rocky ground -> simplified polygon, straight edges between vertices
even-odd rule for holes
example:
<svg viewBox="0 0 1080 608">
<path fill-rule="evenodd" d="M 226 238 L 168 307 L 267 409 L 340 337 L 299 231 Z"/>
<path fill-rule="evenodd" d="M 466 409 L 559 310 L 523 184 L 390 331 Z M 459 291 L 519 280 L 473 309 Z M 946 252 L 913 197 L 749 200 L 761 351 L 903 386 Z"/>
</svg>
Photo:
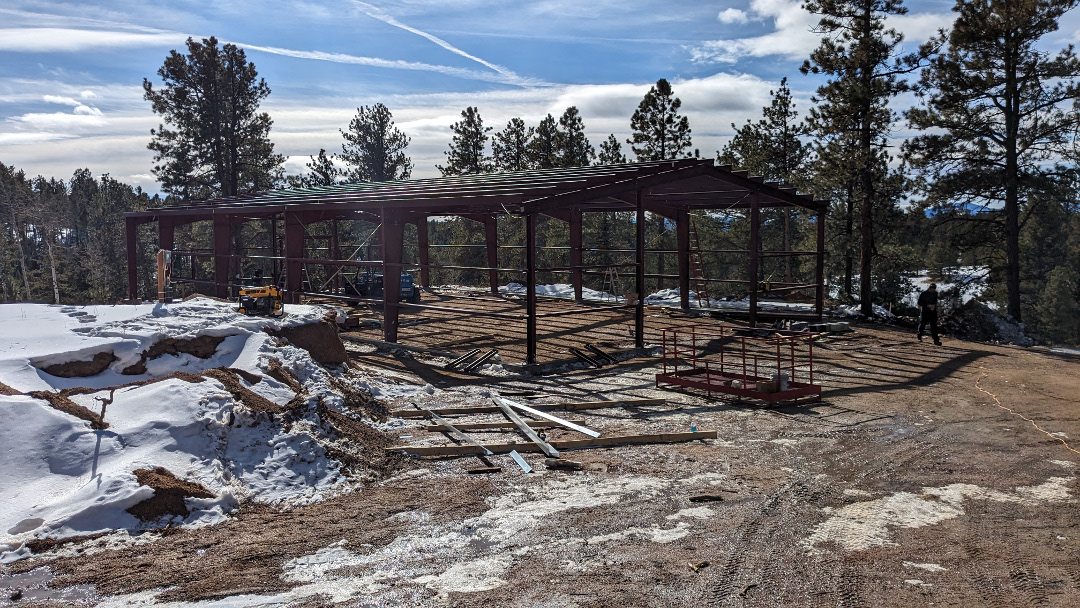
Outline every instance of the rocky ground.
<svg viewBox="0 0 1080 608">
<path fill-rule="evenodd" d="M 536 470 L 526 475 L 506 456 L 390 459 L 379 477 L 337 498 L 286 510 L 247 506 L 223 525 L 145 533 L 137 543 L 118 543 L 108 536 L 67 543 L 0 569 L 1 605 L 147 605 L 179 601 L 201 606 L 285 605 L 636 606 L 1077 605 L 1080 601 L 1080 451 L 1080 359 L 1037 349 L 948 340 L 942 348 L 915 341 L 911 331 L 859 325 L 855 332 L 824 337 L 815 346 L 816 377 L 825 388 L 822 402 L 770 409 L 654 389 L 659 358 L 646 352 L 602 369 L 566 369 L 540 376 L 508 370 L 473 380 L 431 372 L 424 355 L 353 347 L 354 371 L 430 388 L 386 402 L 392 413 L 382 428 L 401 444 L 450 443 L 443 435 L 422 430 L 423 422 L 393 417 L 393 410 L 488 403 L 491 394 L 538 390 L 559 401 L 667 396 L 667 404 L 579 411 L 571 416 L 606 434 L 651 433 L 716 429 L 720 439 L 678 444 L 625 446 L 564 453 L 583 464 L 582 471 L 550 471 L 538 454 L 525 456 Z M 502 466 L 501 472 L 477 476 L 467 470 L 489 465 Z M 549 439 L 570 438 L 574 431 L 551 430 Z M 486 441 L 506 441 L 511 435 L 484 433 Z"/>
</svg>

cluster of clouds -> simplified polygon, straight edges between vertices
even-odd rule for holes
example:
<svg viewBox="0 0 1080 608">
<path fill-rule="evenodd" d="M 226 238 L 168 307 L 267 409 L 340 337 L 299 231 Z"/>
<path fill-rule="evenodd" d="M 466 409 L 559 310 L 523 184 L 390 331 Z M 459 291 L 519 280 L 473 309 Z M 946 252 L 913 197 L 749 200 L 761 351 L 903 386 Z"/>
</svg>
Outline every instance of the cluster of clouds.
<svg viewBox="0 0 1080 608">
<path fill-rule="evenodd" d="M 276 121 L 271 136 L 278 150 L 288 156 L 287 170 L 301 173 L 308 158 L 323 147 L 330 153 L 340 150 L 341 134 L 358 106 L 382 102 L 393 111 L 398 127 L 413 139 L 408 152 L 414 161 L 416 178 L 436 175 L 451 136 L 449 128 L 466 106 L 478 106 L 486 124 L 500 130 L 512 116 L 536 125 L 548 112 L 558 117 L 567 106 L 578 106 L 594 146 L 613 133 L 625 142 L 632 112 L 653 82 L 555 83 L 520 73 L 408 23 L 406 4 L 393 13 L 360 0 L 344 0 L 362 15 L 416 38 L 436 61 L 381 57 L 232 40 L 258 64 L 260 53 L 310 62 L 365 66 L 390 71 L 433 73 L 476 86 L 460 86 L 453 92 L 430 90 L 378 97 L 332 90 L 316 95 L 290 96 L 276 91 L 262 105 Z M 35 79 L 12 79 L 0 83 L 0 161 L 46 175 L 64 177 L 77 168 L 98 163 L 90 169 L 157 192 L 148 170 L 153 161 L 146 145 L 160 118 L 152 114 L 138 84 L 101 82 L 108 74 L 88 78 L 64 74 Z M 803 9 L 800 0 L 752 0 L 741 8 L 730 6 L 716 14 L 717 31 L 732 33 L 731 37 L 689 42 L 672 41 L 673 52 L 681 53 L 689 76 L 669 76 L 693 130 L 694 143 L 704 156 L 712 156 L 732 134 L 731 124 L 758 117 L 779 82 L 755 74 L 754 60 L 767 57 L 795 60 L 805 58 L 820 40 L 812 30 L 818 19 Z M 0 53 L 88 54 L 112 50 L 146 50 L 163 56 L 161 49 L 181 48 L 189 34 L 125 23 L 119 10 L 95 19 L 0 9 L 0 19 L 6 14 L 22 20 L 22 27 L 0 27 Z M 915 45 L 951 21 L 950 14 L 925 11 L 891 20 Z M 812 86 L 794 86 L 797 104 L 805 113 Z M 4 104 L 29 110 L 4 116 Z"/>
</svg>

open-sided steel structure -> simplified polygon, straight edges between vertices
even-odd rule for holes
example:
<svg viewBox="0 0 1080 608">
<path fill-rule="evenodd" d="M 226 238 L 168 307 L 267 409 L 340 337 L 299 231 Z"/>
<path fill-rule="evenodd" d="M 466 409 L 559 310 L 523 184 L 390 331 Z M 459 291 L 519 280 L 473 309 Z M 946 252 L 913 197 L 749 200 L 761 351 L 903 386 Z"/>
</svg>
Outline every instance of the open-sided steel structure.
<svg viewBox="0 0 1080 608">
<path fill-rule="evenodd" d="M 749 246 L 746 250 L 750 322 L 758 316 L 759 268 L 763 256 L 777 257 L 810 255 L 816 257 L 815 281 L 786 288 L 814 290 L 815 316 L 820 317 L 823 303 L 824 221 L 827 205 L 775 182 L 768 182 L 709 160 L 685 159 L 679 160 L 331 186 L 321 188 L 280 190 L 126 214 L 130 298 L 137 298 L 136 233 L 138 225 L 156 222 L 159 248 L 173 251 L 175 227 L 201 221 L 213 222 L 213 251 L 173 253 L 174 259 L 185 254 L 213 258 L 213 285 L 216 296 L 228 297 L 239 260 L 250 258 L 270 260 L 283 270 L 283 285 L 290 300 L 296 303 L 302 294 L 325 295 L 303 285 L 303 270 L 306 263 L 339 268 L 377 266 L 385 277 L 395 277 L 407 266 L 419 269 L 421 285 L 429 287 L 429 264 L 427 218 L 455 215 L 484 223 L 491 290 L 497 291 L 499 270 L 519 270 L 525 275 L 526 309 L 523 315 L 498 314 L 527 322 L 528 362 L 535 362 L 538 313 L 536 303 L 536 218 L 542 214 L 564 221 L 569 225 L 569 272 L 577 298 L 581 300 L 583 272 L 590 268 L 582 264 L 582 213 L 627 210 L 636 213 L 634 283 L 637 294 L 644 294 L 645 268 L 645 212 L 659 214 L 675 224 L 681 306 L 690 307 L 690 214 L 695 211 L 745 210 L 750 220 Z M 305 248 L 305 227 L 318 221 L 368 220 L 379 225 L 381 260 L 315 259 Z M 797 207 L 817 216 L 817 245 L 814 251 L 760 251 L 761 209 Z M 525 269 L 498 269 L 497 217 L 508 214 L 525 218 Z M 272 233 L 270 255 L 249 255 L 233 249 L 232 228 L 248 221 L 270 221 Z M 432 305 L 400 302 L 397 281 L 387 280 L 383 299 L 385 340 L 396 342 L 399 312 L 402 307 L 428 308 Z M 416 224 L 419 264 L 403 263 L 404 225 Z M 644 297 L 625 305 L 635 307 L 636 342 L 643 344 Z"/>
</svg>

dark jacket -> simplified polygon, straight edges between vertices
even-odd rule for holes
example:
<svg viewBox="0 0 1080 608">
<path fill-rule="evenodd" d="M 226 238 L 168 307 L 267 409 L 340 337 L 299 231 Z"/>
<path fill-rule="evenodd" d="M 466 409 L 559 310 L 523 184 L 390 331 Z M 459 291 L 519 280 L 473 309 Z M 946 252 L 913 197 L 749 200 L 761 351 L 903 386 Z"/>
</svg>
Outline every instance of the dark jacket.
<svg viewBox="0 0 1080 608">
<path fill-rule="evenodd" d="M 925 307 L 931 305 L 938 305 L 938 293 L 936 289 L 927 289 L 921 293 L 918 299 L 918 307 Z"/>
</svg>

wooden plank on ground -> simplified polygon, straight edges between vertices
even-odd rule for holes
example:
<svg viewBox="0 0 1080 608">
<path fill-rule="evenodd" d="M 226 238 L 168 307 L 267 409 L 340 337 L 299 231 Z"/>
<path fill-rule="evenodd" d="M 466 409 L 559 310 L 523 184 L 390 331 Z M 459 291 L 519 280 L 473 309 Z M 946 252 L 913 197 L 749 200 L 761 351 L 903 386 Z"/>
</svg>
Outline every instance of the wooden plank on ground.
<svg viewBox="0 0 1080 608">
<path fill-rule="evenodd" d="M 518 427 L 511 422 L 493 422 L 489 423 L 454 423 L 454 426 L 461 431 L 490 431 L 513 430 Z M 547 428 L 560 427 L 562 426 L 554 422 L 544 421 L 535 421 L 527 420 L 526 423 L 533 428 Z M 423 429 L 430 432 L 442 432 L 446 430 L 442 425 L 427 425 Z M 584 424 L 585 420 L 580 419 L 568 421 L 577 424 Z"/>
<path fill-rule="evenodd" d="M 621 405 L 630 406 L 657 405 L 666 403 L 666 399 L 661 398 L 657 399 L 632 399 L 570 403 L 548 404 L 531 404 L 530 407 L 541 410 L 561 410 L 574 411 L 592 409 L 599 409 Z M 501 411 L 497 406 L 473 406 L 472 407 L 450 408 L 445 408 L 430 410 L 401 410 L 392 412 L 392 415 L 403 418 L 427 418 L 426 412 L 431 411 L 443 416 L 450 415 L 480 414 L 487 413 L 497 413 Z"/>
<path fill-rule="evenodd" d="M 492 452 L 466 434 L 453 426 L 453 425 L 437 414 L 432 413 L 431 417 L 442 426 L 446 428 L 448 433 L 455 438 L 482 449 L 485 455 L 492 455 Z"/>
<path fill-rule="evenodd" d="M 669 433 L 603 437 L 593 439 L 553 441 L 549 443 L 556 449 L 579 449 L 619 445 L 675 443 L 698 440 L 714 439 L 718 437 L 717 431 L 700 430 L 696 432 Z M 480 449 L 470 445 L 457 445 L 455 446 L 406 446 L 387 448 L 387 451 L 402 451 L 421 456 L 449 456 L 475 454 L 481 454 Z M 522 452 L 540 452 L 539 446 L 527 443 L 515 443 L 511 444 L 485 444 L 485 448 L 496 454 L 505 454 L 515 450 Z"/>
<path fill-rule="evenodd" d="M 501 410 L 511 421 L 515 423 L 520 431 L 524 434 L 547 456 L 551 458 L 559 458 L 559 454 L 558 450 L 554 448 L 538 436 L 536 432 L 524 422 L 510 406 L 498 400 L 499 406 Z"/>
<path fill-rule="evenodd" d="M 600 433 L 588 428 L 527 406 L 508 400 L 499 398 L 500 402 L 509 406 L 520 410 L 537 417 L 543 418 L 561 425 L 572 430 L 574 430 L 595 438 L 599 437 Z"/>
</svg>

